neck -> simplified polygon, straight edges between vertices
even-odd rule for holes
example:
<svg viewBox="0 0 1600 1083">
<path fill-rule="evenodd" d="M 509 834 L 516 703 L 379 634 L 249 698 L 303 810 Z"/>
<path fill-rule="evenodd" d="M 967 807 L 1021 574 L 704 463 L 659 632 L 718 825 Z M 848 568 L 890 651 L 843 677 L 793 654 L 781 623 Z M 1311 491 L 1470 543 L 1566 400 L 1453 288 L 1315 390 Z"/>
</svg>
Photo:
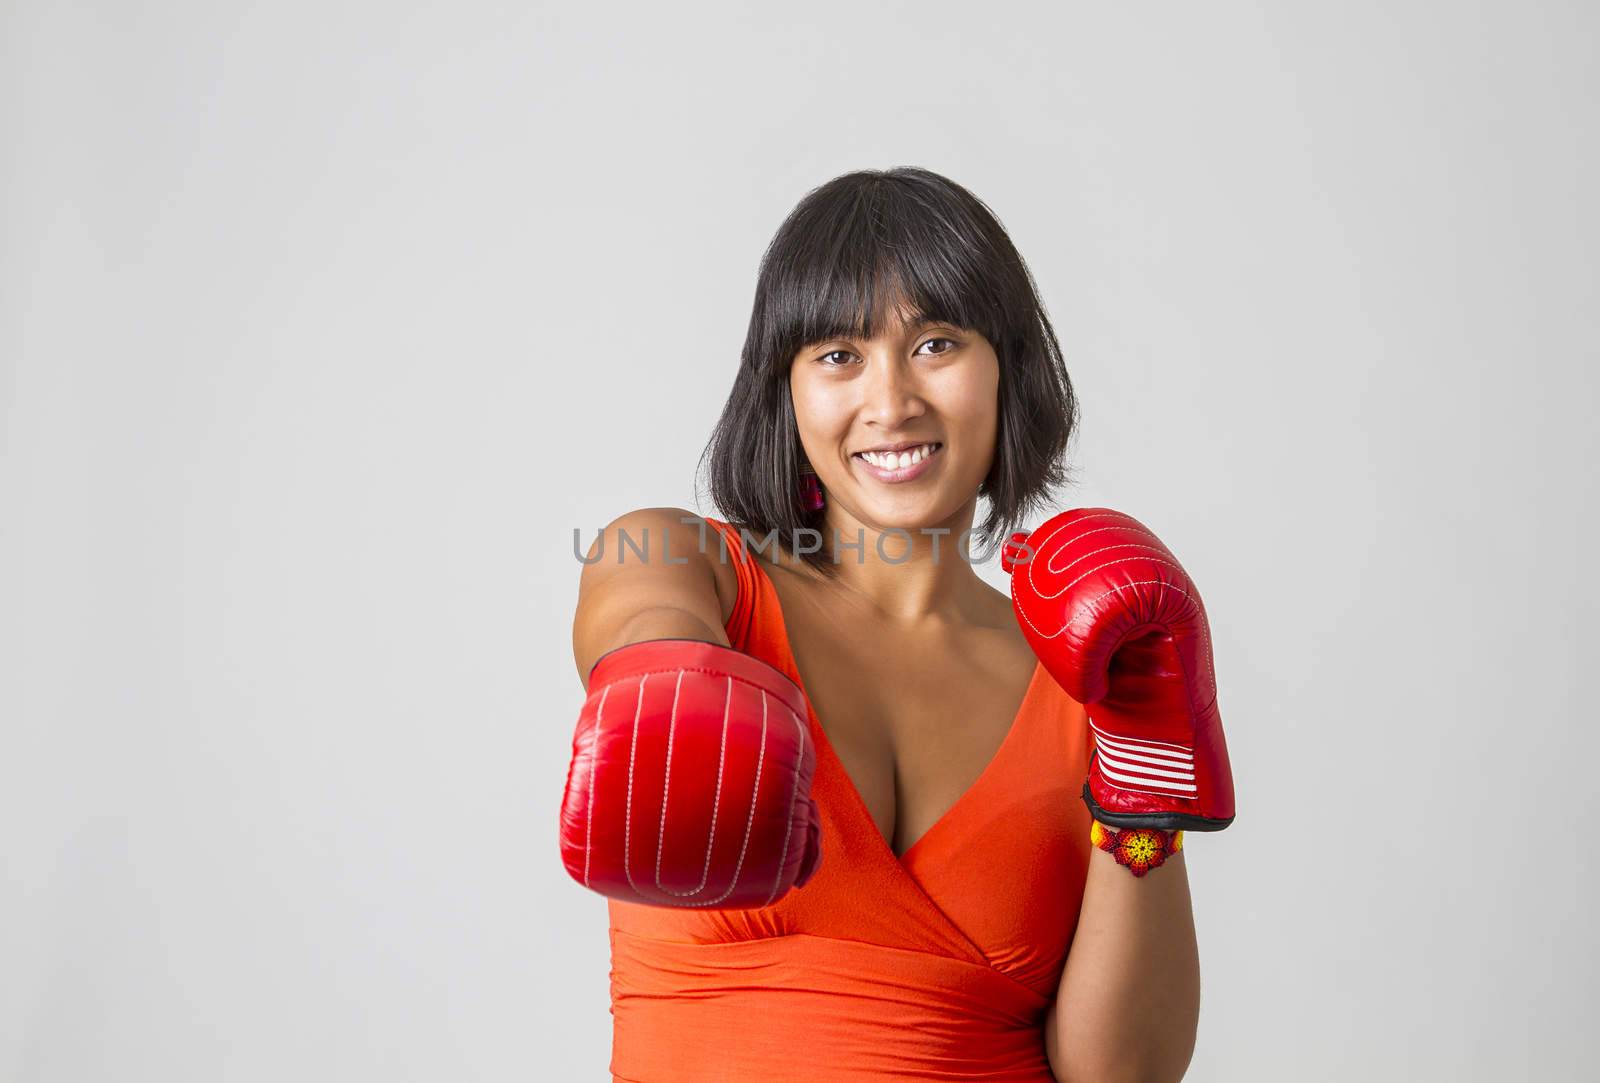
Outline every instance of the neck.
<svg viewBox="0 0 1600 1083">
<path fill-rule="evenodd" d="M 981 622 L 992 607 L 991 590 L 977 574 L 971 560 L 982 547 L 966 533 L 972 526 L 977 504 L 976 495 L 947 519 L 904 528 L 864 521 L 833 505 L 828 506 L 821 526 L 823 558 L 832 562 L 835 573 L 828 582 L 892 626 L 923 628 L 936 624 Z"/>
</svg>

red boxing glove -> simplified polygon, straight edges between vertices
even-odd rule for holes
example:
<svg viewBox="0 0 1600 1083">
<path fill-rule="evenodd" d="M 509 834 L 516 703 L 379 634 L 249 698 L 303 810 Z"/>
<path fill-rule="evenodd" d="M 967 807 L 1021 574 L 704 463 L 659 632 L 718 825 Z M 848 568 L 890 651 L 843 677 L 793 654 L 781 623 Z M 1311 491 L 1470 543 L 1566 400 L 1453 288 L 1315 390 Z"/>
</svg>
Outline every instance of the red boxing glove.
<svg viewBox="0 0 1600 1083">
<path fill-rule="evenodd" d="M 654 639 L 626 645 L 603 654 L 591 670 L 588 696 L 578 720 L 561 815 L 560 843 L 565 867 L 576 882 L 610 898 L 649 905 L 741 909 L 765 906 L 809 880 L 820 860 L 819 813 L 810 793 L 817 755 L 807 729 L 808 707 L 801 688 L 773 667 L 740 651 L 696 639 Z"/>
<path fill-rule="evenodd" d="M 1013 605 L 1022 630 L 1041 662 L 1068 694 L 1086 706 L 1095 746 L 1082 796 L 1095 819 L 1112 826 L 1213 831 L 1227 827 L 1234 817 L 1233 783 L 1219 711 L 1208 623 L 1200 595 L 1172 553 L 1142 524 L 1125 514 L 1102 507 L 1064 511 L 1031 533 L 1014 533 L 1002 555 L 1002 566 L 1011 576 Z"/>
</svg>

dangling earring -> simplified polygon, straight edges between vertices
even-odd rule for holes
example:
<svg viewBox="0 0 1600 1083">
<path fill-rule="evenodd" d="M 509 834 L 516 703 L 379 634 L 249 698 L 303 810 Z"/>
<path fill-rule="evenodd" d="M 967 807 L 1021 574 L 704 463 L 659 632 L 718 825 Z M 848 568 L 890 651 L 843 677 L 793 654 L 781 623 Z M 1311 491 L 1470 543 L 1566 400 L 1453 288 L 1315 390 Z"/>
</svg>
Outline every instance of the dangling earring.
<svg viewBox="0 0 1600 1083">
<path fill-rule="evenodd" d="M 824 497 L 821 485 L 812 467 L 809 463 L 802 465 L 800 472 L 800 496 L 802 507 L 809 512 L 820 510 L 824 505 Z"/>
</svg>

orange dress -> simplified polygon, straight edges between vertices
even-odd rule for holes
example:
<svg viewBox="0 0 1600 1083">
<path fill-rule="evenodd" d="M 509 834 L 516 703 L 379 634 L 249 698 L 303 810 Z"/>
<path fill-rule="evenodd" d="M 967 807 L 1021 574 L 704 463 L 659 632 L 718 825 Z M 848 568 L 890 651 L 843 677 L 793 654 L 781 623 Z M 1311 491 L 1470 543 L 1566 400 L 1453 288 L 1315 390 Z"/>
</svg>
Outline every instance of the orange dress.
<svg viewBox="0 0 1600 1083">
<path fill-rule="evenodd" d="M 620 1083 L 763 1083 L 780 1080 L 1001 1080 L 1052 1083 L 1043 1031 L 1077 924 L 1091 849 L 1089 814 L 1080 796 L 1091 746 L 1085 711 L 1039 666 L 1000 749 L 970 789 L 903 855 L 896 857 L 836 755 L 813 709 L 807 722 L 818 753 L 812 792 L 820 810 L 822 858 L 814 879 L 765 908 L 729 911 L 655 907 L 610 899 L 612 1075 Z M 731 645 L 774 666 L 800 684 L 777 595 L 764 569 L 744 550 L 737 530 L 713 518 L 737 570 L 738 599 L 725 628 Z"/>
</svg>

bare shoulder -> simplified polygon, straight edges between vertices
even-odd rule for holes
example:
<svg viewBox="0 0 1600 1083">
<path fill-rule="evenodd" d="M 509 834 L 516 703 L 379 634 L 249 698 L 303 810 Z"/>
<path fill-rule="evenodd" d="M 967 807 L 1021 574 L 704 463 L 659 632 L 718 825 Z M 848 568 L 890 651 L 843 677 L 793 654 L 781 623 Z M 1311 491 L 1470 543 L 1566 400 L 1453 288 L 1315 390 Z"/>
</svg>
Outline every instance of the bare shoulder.
<svg viewBox="0 0 1600 1083">
<path fill-rule="evenodd" d="M 581 673 L 587 673 L 587 665 L 612 645 L 631 619 L 648 610 L 673 610 L 714 631 L 725 626 L 736 590 L 732 567 L 719 560 L 716 531 L 703 518 L 683 508 L 666 506 L 634 509 L 616 517 L 599 531 L 583 559 L 574 625 L 574 649 Z"/>
<path fill-rule="evenodd" d="M 643 566 L 709 568 L 725 623 L 736 601 L 737 581 L 731 558 L 723 559 L 727 547 L 705 517 L 682 507 L 659 506 L 634 509 L 619 516 L 603 528 L 589 552 L 590 567 Z"/>
<path fill-rule="evenodd" d="M 588 554 L 591 567 L 631 563 L 662 564 L 668 557 L 673 564 L 681 564 L 684 557 L 699 561 L 706 556 L 705 547 L 697 544 L 701 535 L 712 535 L 712 529 L 701 516 L 680 507 L 663 506 L 634 509 L 620 515 L 602 527 Z"/>
</svg>

